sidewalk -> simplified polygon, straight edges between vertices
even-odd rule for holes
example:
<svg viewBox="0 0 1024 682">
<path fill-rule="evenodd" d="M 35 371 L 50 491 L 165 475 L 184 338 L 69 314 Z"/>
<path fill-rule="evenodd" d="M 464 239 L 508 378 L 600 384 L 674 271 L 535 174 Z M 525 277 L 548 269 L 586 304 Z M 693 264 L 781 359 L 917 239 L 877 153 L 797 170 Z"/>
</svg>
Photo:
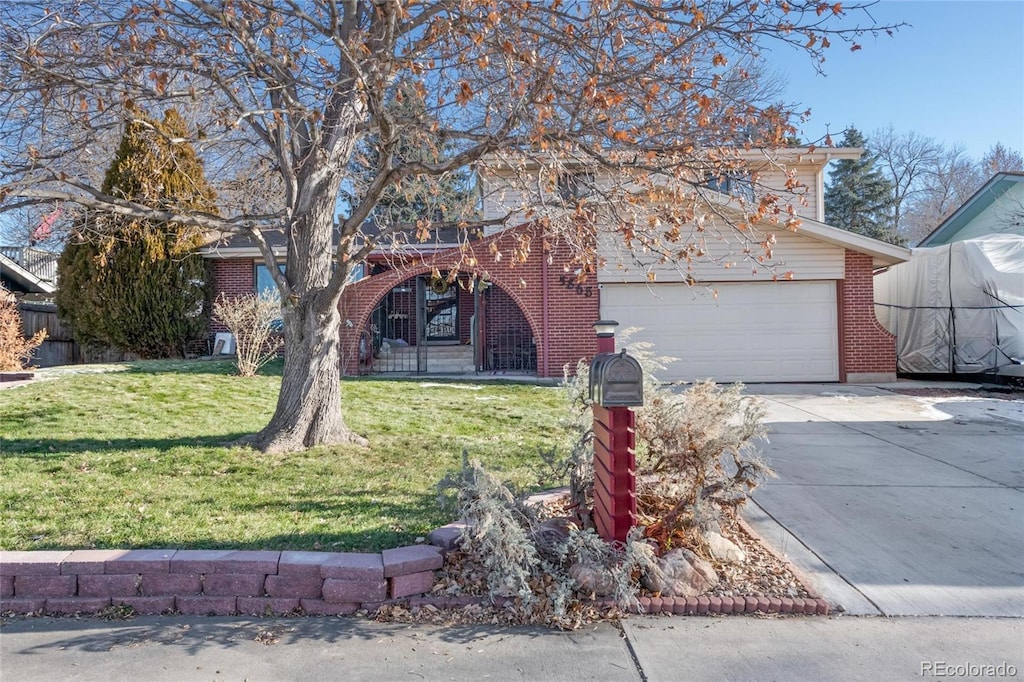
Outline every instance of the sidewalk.
<svg viewBox="0 0 1024 682">
<path fill-rule="evenodd" d="M 940 666 L 998 666 L 1024 677 L 1024 622 L 1013 619 L 815 617 L 766 618 L 734 617 L 634 617 L 620 624 L 602 623 L 571 632 L 532 628 L 448 627 L 380 623 L 348 618 L 243 619 L 212 617 L 148 617 L 126 622 L 42 618 L 7 621 L 0 629 L 0 676 L 5 680 L 138 680 L 157 681 L 213 680 L 258 682 L 268 680 L 650 680 L 921 680 L 923 669 L 938 672 Z"/>
</svg>

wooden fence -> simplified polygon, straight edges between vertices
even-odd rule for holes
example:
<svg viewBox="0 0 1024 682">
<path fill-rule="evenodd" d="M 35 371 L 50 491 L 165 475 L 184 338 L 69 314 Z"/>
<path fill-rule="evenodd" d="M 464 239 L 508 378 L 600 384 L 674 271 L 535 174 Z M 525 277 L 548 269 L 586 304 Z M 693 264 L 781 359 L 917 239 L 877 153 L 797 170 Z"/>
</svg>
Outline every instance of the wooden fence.
<svg viewBox="0 0 1024 682">
<path fill-rule="evenodd" d="M 22 301 L 19 306 L 24 333 L 29 338 L 41 329 L 47 329 L 47 339 L 34 351 L 31 365 L 45 367 L 79 363 L 83 361 L 81 349 L 74 339 L 70 328 L 59 319 L 55 307 L 51 305 Z"/>
</svg>

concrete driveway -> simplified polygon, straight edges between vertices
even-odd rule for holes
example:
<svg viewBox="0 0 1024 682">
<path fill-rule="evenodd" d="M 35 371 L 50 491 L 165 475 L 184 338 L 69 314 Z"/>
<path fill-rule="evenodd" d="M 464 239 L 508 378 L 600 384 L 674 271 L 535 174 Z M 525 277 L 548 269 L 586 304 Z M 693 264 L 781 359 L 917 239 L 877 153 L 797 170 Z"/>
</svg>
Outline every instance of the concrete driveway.
<svg viewBox="0 0 1024 682">
<path fill-rule="evenodd" d="M 762 385 L 748 387 L 748 393 L 762 395 L 769 409 L 770 442 L 763 451 L 780 478 L 769 481 L 753 495 L 757 505 L 749 505 L 745 517 L 767 541 L 790 558 L 831 602 L 854 614 L 1024 617 L 1024 401 L 966 398 L 920 398 L 896 394 L 884 388 L 841 385 Z"/>
</svg>

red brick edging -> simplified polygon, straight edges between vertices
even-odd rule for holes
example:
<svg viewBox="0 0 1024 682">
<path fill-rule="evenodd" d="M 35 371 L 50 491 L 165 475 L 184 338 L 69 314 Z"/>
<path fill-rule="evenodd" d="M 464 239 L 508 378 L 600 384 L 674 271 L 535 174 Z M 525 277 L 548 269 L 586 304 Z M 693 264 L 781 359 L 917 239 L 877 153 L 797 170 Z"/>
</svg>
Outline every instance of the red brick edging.
<svg viewBox="0 0 1024 682">
<path fill-rule="evenodd" d="M 628 611 L 633 614 L 692 615 L 757 613 L 778 614 L 829 615 L 830 607 L 824 598 L 719 597 L 705 596 L 684 598 L 674 597 L 645 597 L 639 597 L 637 604 Z M 410 608 L 433 606 L 438 609 L 455 609 L 473 605 L 487 605 L 490 601 L 485 597 L 466 596 L 450 596 L 446 597 L 413 597 L 408 600 Z M 590 602 L 600 609 L 610 609 L 616 606 L 614 600 L 605 598 Z M 496 605 L 501 606 L 504 599 Z"/>
<path fill-rule="evenodd" d="M 0 612 L 27 613 L 94 613 L 110 606 L 127 605 L 140 614 L 180 613 L 202 615 L 277 615 L 300 611 L 314 615 L 335 615 L 353 613 L 361 609 L 376 610 L 382 602 L 430 592 L 436 570 L 443 566 L 442 550 L 428 544 L 391 549 L 375 554 L 286 551 L 193 550 L 150 549 L 132 550 L 0 551 Z"/>
<path fill-rule="evenodd" d="M 35 613 L 60 614 L 95 613 L 112 606 L 130 606 L 137 614 L 248 615 L 262 616 L 301 613 L 312 615 L 349 615 L 361 610 L 376 611 L 381 605 L 398 600 L 415 609 L 430 605 L 441 610 L 492 604 L 486 596 L 429 596 L 437 569 L 442 568 L 444 552 L 455 547 L 462 525 L 455 523 L 435 530 L 430 537 L 431 545 L 415 545 L 373 553 L 340 553 L 301 551 L 195 550 L 152 549 L 124 550 L 0 551 L 0 613 L 31 614 Z M 831 606 L 816 594 L 808 598 L 724 597 L 640 597 L 630 613 L 689 615 L 754 613 L 828 615 Z M 614 600 L 606 598 L 592 602 L 597 608 L 614 608 Z"/>
</svg>

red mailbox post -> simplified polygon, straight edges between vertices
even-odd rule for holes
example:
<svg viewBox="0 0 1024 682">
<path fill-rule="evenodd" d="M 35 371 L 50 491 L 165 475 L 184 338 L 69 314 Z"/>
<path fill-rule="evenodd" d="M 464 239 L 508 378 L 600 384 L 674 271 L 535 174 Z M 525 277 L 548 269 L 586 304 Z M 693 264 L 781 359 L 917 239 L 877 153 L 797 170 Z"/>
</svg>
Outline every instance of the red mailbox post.
<svg viewBox="0 0 1024 682">
<path fill-rule="evenodd" d="M 625 353 L 615 354 L 614 329 L 616 322 L 600 321 L 594 325 L 598 336 L 598 352 L 591 364 L 590 387 L 593 414 L 595 483 L 594 494 L 595 499 L 594 518 L 599 535 L 608 542 L 625 542 L 630 529 L 636 524 L 635 449 L 635 415 L 630 406 L 642 405 L 642 371 L 637 361 Z"/>
<path fill-rule="evenodd" d="M 636 525 L 635 452 L 635 416 L 632 410 L 626 407 L 605 408 L 594 404 L 594 439 L 595 499 L 594 518 L 599 535 L 607 541 L 625 542 L 629 530 Z"/>
</svg>

